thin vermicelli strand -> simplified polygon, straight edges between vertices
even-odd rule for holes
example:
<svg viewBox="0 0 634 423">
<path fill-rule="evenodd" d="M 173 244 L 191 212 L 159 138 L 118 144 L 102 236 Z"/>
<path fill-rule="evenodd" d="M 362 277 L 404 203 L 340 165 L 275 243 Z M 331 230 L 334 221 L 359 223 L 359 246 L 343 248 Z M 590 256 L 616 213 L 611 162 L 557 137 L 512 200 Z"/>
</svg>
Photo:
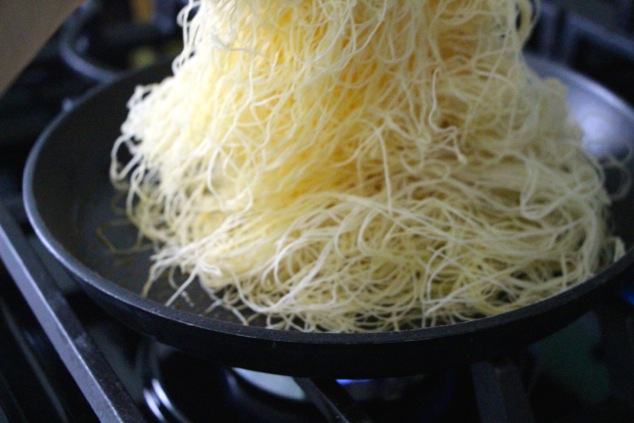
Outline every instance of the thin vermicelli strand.
<svg viewBox="0 0 634 423">
<path fill-rule="evenodd" d="M 603 187 L 604 176 L 598 162 L 583 150 L 579 128 L 571 119 L 564 87 L 557 81 L 540 79 L 526 65 L 521 50 L 532 28 L 534 13 L 530 0 L 288 0 L 191 0 L 179 15 L 185 48 L 173 64 L 173 74 L 162 82 L 137 89 L 129 103 L 129 113 L 112 151 L 112 182 L 127 194 L 127 214 L 142 234 L 156 243 L 146 293 L 157 283 L 172 283 L 171 305 L 196 282 L 210 295 L 209 313 L 222 306 L 247 325 L 261 318 L 272 329 L 343 332 L 402 330 L 461 322 L 513 310 L 556 294 L 584 281 L 624 253 L 623 243 L 609 234 L 606 223 L 609 198 Z M 123 163 L 121 151 L 132 159 Z"/>
</svg>

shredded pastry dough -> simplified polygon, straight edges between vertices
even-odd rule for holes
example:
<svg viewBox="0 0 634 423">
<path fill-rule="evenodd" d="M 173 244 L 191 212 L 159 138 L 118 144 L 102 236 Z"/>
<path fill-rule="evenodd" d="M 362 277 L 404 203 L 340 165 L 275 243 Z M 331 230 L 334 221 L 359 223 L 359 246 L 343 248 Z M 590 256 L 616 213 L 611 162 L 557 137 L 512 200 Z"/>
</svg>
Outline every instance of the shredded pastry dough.
<svg viewBox="0 0 634 423">
<path fill-rule="evenodd" d="M 603 172 L 583 149 L 579 127 L 571 118 L 563 85 L 554 79 L 541 80 L 527 65 L 521 50 L 533 26 L 534 11 L 529 0 L 191 0 L 179 16 L 184 29 L 184 49 L 174 63 L 173 74 L 161 82 L 138 88 L 129 102 L 129 113 L 112 153 L 111 179 L 126 193 L 128 217 L 156 246 L 148 288 L 162 275 L 187 274 L 173 300 L 192 283 L 201 283 L 218 306 L 233 310 L 246 324 L 255 316 L 265 316 L 268 328 L 340 332 L 403 330 L 459 322 L 509 311 L 549 297 L 585 280 L 624 253 L 624 245 L 607 231 L 606 216 L 609 199 L 603 187 Z M 130 152 L 130 161 L 120 161 L 121 150 Z"/>
</svg>

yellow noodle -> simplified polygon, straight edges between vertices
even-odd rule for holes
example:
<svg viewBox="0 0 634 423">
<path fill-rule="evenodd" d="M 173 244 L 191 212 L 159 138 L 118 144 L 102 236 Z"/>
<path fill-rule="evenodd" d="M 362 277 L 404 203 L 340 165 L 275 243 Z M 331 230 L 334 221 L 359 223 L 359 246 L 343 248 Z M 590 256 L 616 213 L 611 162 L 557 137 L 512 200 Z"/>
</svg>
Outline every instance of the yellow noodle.
<svg viewBox="0 0 634 423">
<path fill-rule="evenodd" d="M 174 63 L 173 75 L 158 84 L 138 88 L 129 103 L 130 112 L 113 150 L 112 181 L 128 194 L 128 215 L 144 235 L 157 243 L 149 282 L 177 269 L 200 282 L 215 300 L 213 307 L 226 306 L 247 324 L 252 313 L 265 316 L 269 328 L 341 332 L 398 330 L 459 322 L 512 310 L 543 299 L 584 281 L 622 253 L 623 245 L 606 231 L 607 196 L 599 166 L 583 151 L 579 127 L 571 120 L 564 87 L 557 81 L 540 79 L 527 67 L 521 50 L 533 26 L 530 0 L 191 0 L 179 17 L 184 29 L 184 51 Z M 116 159 L 119 149 L 130 150 L 134 162 L 127 166 Z"/>
</svg>

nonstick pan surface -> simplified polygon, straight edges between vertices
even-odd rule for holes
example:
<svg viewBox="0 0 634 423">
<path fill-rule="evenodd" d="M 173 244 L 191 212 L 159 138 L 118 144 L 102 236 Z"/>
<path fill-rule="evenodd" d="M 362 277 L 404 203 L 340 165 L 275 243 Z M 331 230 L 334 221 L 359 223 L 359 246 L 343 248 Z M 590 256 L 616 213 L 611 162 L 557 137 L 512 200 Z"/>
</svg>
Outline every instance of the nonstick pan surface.
<svg viewBox="0 0 634 423">
<path fill-rule="evenodd" d="M 586 311 L 606 288 L 622 282 L 628 275 L 626 271 L 634 259 L 634 254 L 631 250 L 619 261 L 593 278 L 561 294 L 515 311 L 474 321 L 439 327 L 396 332 L 360 334 L 310 333 L 266 329 L 256 324 L 244 326 L 229 312 L 222 310 L 204 314 L 206 296 L 202 292 L 188 291 L 194 306 L 183 300 L 170 308 L 163 304 L 173 292 L 173 288 L 153 289 L 147 299 L 140 295 L 150 264 L 148 251 L 125 255 L 112 253 L 98 234 L 104 231 L 109 239 L 119 247 L 134 244 L 136 230 L 129 224 L 113 225 L 123 219 L 116 212 L 114 191 L 108 177 L 111 147 L 127 114 L 126 104 L 136 85 L 159 81 L 170 72 L 170 63 L 163 63 L 123 77 L 90 93 L 55 121 L 41 137 L 32 151 L 25 170 L 24 191 L 26 209 L 37 235 L 48 248 L 71 272 L 94 301 L 114 316 L 135 329 L 166 344 L 232 366 L 293 376 L 362 378 L 419 374 L 450 366 L 469 363 L 507 353 L 558 330 Z M 531 58 L 530 63 L 541 75 L 552 75 L 562 80 L 569 88 L 571 105 L 586 132 L 586 146 L 593 153 L 624 154 L 634 137 L 634 114 L 622 101 L 588 79 L 549 62 Z M 615 230 L 630 248 L 634 243 L 634 193 L 612 206 Z M 608 173 L 608 186 L 614 185 L 613 175 Z"/>
</svg>

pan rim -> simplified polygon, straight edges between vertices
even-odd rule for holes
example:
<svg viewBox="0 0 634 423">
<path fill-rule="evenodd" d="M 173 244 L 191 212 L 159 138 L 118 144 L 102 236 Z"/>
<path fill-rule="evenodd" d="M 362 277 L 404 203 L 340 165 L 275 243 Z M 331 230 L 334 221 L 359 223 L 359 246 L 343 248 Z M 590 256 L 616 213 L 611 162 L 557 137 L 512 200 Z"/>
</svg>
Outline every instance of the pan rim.
<svg viewBox="0 0 634 423">
<path fill-rule="evenodd" d="M 34 192 L 34 174 L 42 157 L 42 151 L 53 133 L 77 110 L 103 92 L 145 69 L 128 72 L 109 83 L 95 87 L 83 95 L 72 108 L 59 114 L 39 137 L 30 153 L 25 166 L 23 180 L 23 196 L 27 216 L 38 238 L 63 265 L 72 274 L 102 293 L 141 312 L 149 313 L 159 318 L 174 321 L 206 331 L 211 331 L 235 337 L 251 338 L 267 342 L 288 343 L 310 345 L 314 344 L 351 345 L 409 343 L 461 335 L 501 327 L 534 315 L 539 315 L 556 309 L 587 295 L 611 279 L 615 279 L 634 263 L 634 248 L 628 249 L 622 257 L 589 279 L 555 295 L 515 310 L 473 320 L 446 325 L 397 331 L 368 332 L 358 333 L 308 332 L 272 329 L 225 321 L 172 308 L 146 298 L 100 275 L 71 254 L 53 235 L 39 212 L 37 199 Z M 597 95 L 614 105 L 634 119 L 634 112 L 624 101 L 601 85 L 578 73 L 544 59 L 534 58 L 527 55 L 533 63 L 548 62 L 552 69 L 582 81 Z"/>
</svg>

